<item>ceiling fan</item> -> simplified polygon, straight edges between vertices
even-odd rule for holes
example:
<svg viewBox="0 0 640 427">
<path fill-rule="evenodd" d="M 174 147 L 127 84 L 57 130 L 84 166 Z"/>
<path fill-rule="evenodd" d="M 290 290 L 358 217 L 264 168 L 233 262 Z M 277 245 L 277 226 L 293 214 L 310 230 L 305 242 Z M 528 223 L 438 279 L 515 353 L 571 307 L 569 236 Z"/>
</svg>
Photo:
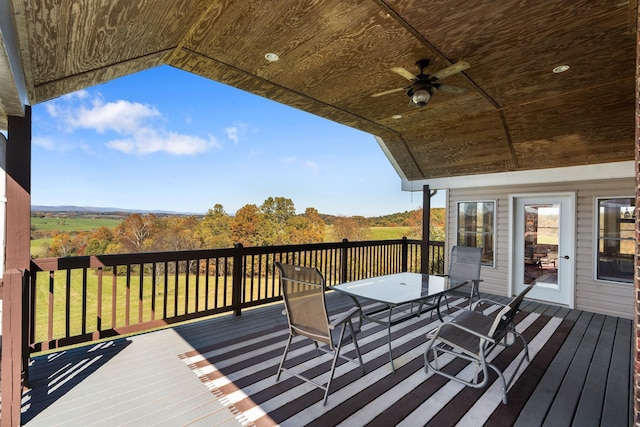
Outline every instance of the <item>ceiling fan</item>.
<svg viewBox="0 0 640 427">
<path fill-rule="evenodd" d="M 424 73 L 424 69 L 429 65 L 430 59 L 423 59 L 416 62 L 416 66 L 420 69 L 420 73 L 415 76 L 404 68 L 400 67 L 394 67 L 390 70 L 412 82 L 411 86 L 389 90 L 371 95 L 373 97 L 377 97 L 401 91 L 406 91 L 407 95 L 411 98 L 410 102 L 419 107 L 426 105 L 436 91 L 440 91 L 455 94 L 463 94 L 467 91 L 462 88 L 439 83 L 438 81 L 445 78 L 470 68 L 469 62 L 461 61 L 451 65 L 431 75 Z"/>
</svg>

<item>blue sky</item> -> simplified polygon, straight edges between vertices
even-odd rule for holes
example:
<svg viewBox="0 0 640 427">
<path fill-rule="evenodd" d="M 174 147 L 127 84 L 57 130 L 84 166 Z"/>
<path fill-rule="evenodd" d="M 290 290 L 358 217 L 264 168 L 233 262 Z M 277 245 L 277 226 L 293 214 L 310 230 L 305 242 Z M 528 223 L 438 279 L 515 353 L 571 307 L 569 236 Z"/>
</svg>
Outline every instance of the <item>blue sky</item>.
<svg viewBox="0 0 640 427">
<path fill-rule="evenodd" d="M 373 136 L 254 95 L 170 67 L 164 66 L 122 78 L 33 106 L 32 205 L 70 205 L 204 213 L 219 202 L 230 215 L 246 204 L 260 205 L 267 197 L 287 197 L 293 201 L 299 213 L 311 206 L 326 214 L 375 216 L 419 208 L 422 204 L 422 193 L 401 192 L 399 177 L 376 142 Z M 444 206 L 440 195 L 432 201 L 432 206 Z"/>
</svg>

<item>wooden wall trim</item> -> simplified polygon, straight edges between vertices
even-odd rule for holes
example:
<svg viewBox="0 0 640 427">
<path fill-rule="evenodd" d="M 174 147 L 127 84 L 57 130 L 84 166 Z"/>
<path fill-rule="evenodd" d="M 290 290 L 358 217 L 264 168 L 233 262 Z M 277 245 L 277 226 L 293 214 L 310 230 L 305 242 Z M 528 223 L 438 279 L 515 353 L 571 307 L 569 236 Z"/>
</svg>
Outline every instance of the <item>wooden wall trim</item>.
<svg viewBox="0 0 640 427">
<path fill-rule="evenodd" d="M 6 148 L 6 183 L 7 201 L 6 224 L 11 225 L 6 228 L 6 261 L 5 270 L 9 270 L 14 268 L 28 270 L 30 266 L 30 211 L 31 199 L 30 195 L 31 181 L 31 108 L 26 106 L 25 117 L 9 117 L 8 141 Z"/>
<path fill-rule="evenodd" d="M 23 304 L 23 278 L 27 277 L 30 264 L 30 211 L 31 199 L 30 195 L 31 159 L 31 107 L 26 105 L 24 117 L 8 116 L 8 141 L 6 145 L 6 193 L 7 199 L 5 252 L 6 256 L 4 269 L 7 273 L 3 279 L 2 348 L 1 353 L 0 390 L 2 402 L 1 427 L 11 427 L 20 425 L 23 360 L 24 349 L 22 343 L 22 337 L 24 325 L 22 316 Z"/>
<path fill-rule="evenodd" d="M 633 354 L 633 362 L 634 414 L 634 422 L 637 426 L 640 422 L 640 336 L 639 332 L 640 328 L 640 219 L 640 215 L 638 209 L 640 206 L 640 91 L 640 25 L 636 26 L 636 64 L 635 117 L 635 160 L 636 194 L 635 255 L 634 260 L 634 291 L 635 296 Z M 638 16 L 636 7 L 636 21 L 639 25 L 640 23 Z M 636 6 L 640 3 L 640 1 L 636 1 Z"/>
</svg>

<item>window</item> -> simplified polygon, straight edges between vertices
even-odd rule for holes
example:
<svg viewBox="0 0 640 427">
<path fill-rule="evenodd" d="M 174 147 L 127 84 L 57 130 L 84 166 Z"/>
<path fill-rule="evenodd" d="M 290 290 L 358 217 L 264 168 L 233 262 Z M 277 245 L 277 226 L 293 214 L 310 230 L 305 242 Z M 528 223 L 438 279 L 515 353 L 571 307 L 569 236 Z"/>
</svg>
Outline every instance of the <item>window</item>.
<svg viewBox="0 0 640 427">
<path fill-rule="evenodd" d="M 629 283 L 633 283 L 635 242 L 634 236 L 635 222 L 635 198 L 608 198 L 598 199 L 597 227 L 598 231 L 597 274 L 597 279 Z"/>
<path fill-rule="evenodd" d="M 495 202 L 458 202 L 457 225 L 457 245 L 476 247 L 480 247 L 483 249 L 482 260 L 482 265 L 494 266 L 494 258 Z"/>
</svg>

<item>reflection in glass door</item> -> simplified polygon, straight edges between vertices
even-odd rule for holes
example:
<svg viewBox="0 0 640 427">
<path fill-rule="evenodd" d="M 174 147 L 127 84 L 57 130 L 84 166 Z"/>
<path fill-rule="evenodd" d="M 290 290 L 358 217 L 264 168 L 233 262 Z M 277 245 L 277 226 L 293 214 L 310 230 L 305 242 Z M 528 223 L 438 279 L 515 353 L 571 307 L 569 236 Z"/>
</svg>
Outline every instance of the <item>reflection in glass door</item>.
<svg viewBox="0 0 640 427">
<path fill-rule="evenodd" d="M 524 203 L 524 222 L 525 226 L 523 238 L 524 260 L 523 283 L 528 284 L 535 283 L 539 286 L 558 287 L 558 264 L 559 220 L 560 205 L 555 204 Z"/>
<path fill-rule="evenodd" d="M 512 265 L 513 291 L 516 295 L 527 285 L 536 284 L 528 294 L 529 298 L 573 307 L 575 276 L 575 193 L 556 193 L 537 196 L 514 196 L 512 200 L 513 240 Z"/>
</svg>

